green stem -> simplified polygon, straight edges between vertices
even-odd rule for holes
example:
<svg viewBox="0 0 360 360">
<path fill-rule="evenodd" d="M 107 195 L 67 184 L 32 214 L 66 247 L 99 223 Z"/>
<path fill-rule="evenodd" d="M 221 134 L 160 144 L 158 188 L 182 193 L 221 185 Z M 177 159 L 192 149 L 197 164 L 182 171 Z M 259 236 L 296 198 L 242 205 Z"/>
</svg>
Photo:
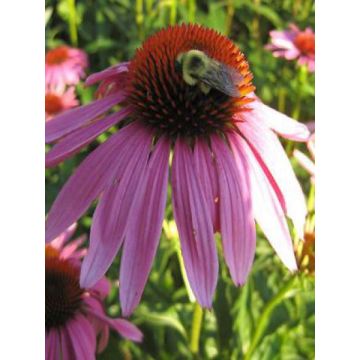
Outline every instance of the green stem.
<svg viewBox="0 0 360 360">
<path fill-rule="evenodd" d="M 193 293 L 187 276 L 184 262 L 180 247 L 180 244 L 177 244 L 176 249 L 176 251 L 178 258 L 179 261 L 181 274 L 185 285 L 190 302 L 194 303 L 195 301 L 195 297 Z"/>
<path fill-rule="evenodd" d="M 284 113 L 286 108 L 286 96 L 287 92 L 286 88 L 282 87 L 279 88 L 278 99 L 278 108 L 279 112 L 280 112 Z"/>
<path fill-rule="evenodd" d="M 293 108 L 292 117 L 293 119 L 298 120 L 300 119 L 301 107 L 302 100 L 303 96 L 303 92 L 304 86 L 307 80 L 307 77 L 308 71 L 306 66 L 302 65 L 299 69 L 297 79 L 297 91 L 294 109 Z M 294 145 L 292 141 L 289 141 L 286 148 L 286 152 L 290 155 L 292 153 Z"/>
<path fill-rule="evenodd" d="M 309 195 L 307 204 L 308 214 L 308 215 L 305 228 L 307 232 L 313 232 L 315 225 L 315 212 L 314 214 L 315 208 L 315 184 L 313 183 L 311 183 Z"/>
<path fill-rule="evenodd" d="M 143 4 L 143 0 L 136 0 L 136 22 L 138 30 L 138 34 L 139 38 L 141 41 L 144 40 L 144 21 Z"/>
<path fill-rule="evenodd" d="M 297 281 L 297 276 L 292 276 L 288 282 L 284 286 L 266 305 L 260 317 L 256 327 L 249 347 L 244 357 L 244 360 L 250 360 L 253 353 L 255 349 L 262 337 L 264 333 L 267 328 L 272 313 L 276 306 L 286 298 L 291 296 L 290 290 L 294 290 L 294 285 Z"/>
<path fill-rule="evenodd" d="M 302 99 L 304 86 L 307 80 L 307 77 L 308 71 L 306 66 L 302 65 L 299 69 L 298 73 L 297 82 L 297 97 L 292 116 L 294 119 L 299 120 L 300 118 L 301 107 L 301 103 Z"/>
<path fill-rule="evenodd" d="M 194 23 L 195 22 L 196 6 L 196 1 L 194 0 L 188 0 L 188 19 L 190 23 Z"/>
<path fill-rule="evenodd" d="M 172 25 L 176 24 L 177 12 L 177 0 L 171 0 L 170 9 L 170 24 Z"/>
<path fill-rule="evenodd" d="M 313 212 L 315 209 L 315 184 L 313 183 L 311 183 L 309 194 L 307 208 L 308 206 L 308 212 Z"/>
<path fill-rule="evenodd" d="M 193 354 L 198 354 L 199 350 L 199 342 L 201 330 L 203 311 L 200 305 L 196 302 L 194 305 L 193 319 L 192 326 L 190 344 L 190 349 Z"/>
<path fill-rule="evenodd" d="M 232 23 L 234 14 L 234 7 L 233 0 L 228 0 L 227 3 L 227 9 L 226 24 L 225 35 L 229 35 L 231 32 Z"/>
<path fill-rule="evenodd" d="M 77 30 L 76 17 L 76 9 L 75 0 L 68 0 L 69 16 L 69 21 L 68 21 L 70 37 L 71 44 L 76 47 L 78 44 Z"/>
</svg>

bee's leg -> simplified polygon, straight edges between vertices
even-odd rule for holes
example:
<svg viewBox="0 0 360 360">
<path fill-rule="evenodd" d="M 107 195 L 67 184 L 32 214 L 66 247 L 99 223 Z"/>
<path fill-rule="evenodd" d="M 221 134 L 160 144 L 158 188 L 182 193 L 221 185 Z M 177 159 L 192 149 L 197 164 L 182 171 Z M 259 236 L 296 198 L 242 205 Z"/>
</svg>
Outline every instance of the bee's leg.
<svg viewBox="0 0 360 360">
<path fill-rule="evenodd" d="M 202 82 L 200 82 L 199 85 L 200 89 L 203 93 L 207 95 L 210 92 L 211 88 L 210 86 Z"/>
</svg>

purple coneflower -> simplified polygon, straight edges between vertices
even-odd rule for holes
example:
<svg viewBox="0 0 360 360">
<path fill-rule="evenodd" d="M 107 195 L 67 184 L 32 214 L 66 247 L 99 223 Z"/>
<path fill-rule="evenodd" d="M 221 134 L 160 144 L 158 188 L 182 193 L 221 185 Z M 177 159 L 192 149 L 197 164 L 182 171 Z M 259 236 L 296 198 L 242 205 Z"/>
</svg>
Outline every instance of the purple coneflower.
<svg viewBox="0 0 360 360">
<path fill-rule="evenodd" d="M 300 236 L 303 230 L 306 208 L 302 191 L 286 155 L 274 131 L 291 140 L 306 141 L 309 133 L 305 126 L 266 106 L 253 94 L 252 75 L 244 55 L 229 39 L 213 30 L 196 25 L 180 25 L 165 29 L 148 38 L 129 63 L 122 63 L 90 76 L 85 83 L 89 85 L 100 82 L 97 94 L 99 99 L 88 105 L 68 111 L 46 124 L 46 141 L 56 143 L 46 156 L 46 166 L 54 166 L 77 152 L 109 128 L 120 122 L 120 129 L 86 158 L 67 182 L 56 199 L 48 216 L 46 227 L 47 239 L 51 239 L 84 214 L 94 200 L 100 199 L 93 217 L 90 238 L 90 247 L 81 270 L 81 284 L 86 287 L 95 284 L 107 270 L 121 247 L 123 248 L 120 272 L 120 297 L 123 315 L 129 315 L 139 302 L 150 270 L 160 237 L 167 195 L 170 152 L 173 154 L 171 165 L 172 202 L 188 278 L 197 300 L 204 307 L 210 308 L 217 281 L 218 263 L 214 232 L 221 232 L 225 260 L 236 285 L 244 284 L 251 268 L 255 252 L 255 219 L 286 266 L 293 271 L 297 268 L 286 216 L 291 218 Z M 192 49 L 202 50 L 210 57 L 237 70 L 243 79 L 238 88 L 241 95 L 235 98 L 212 89 L 206 94 L 197 86 L 188 86 L 175 64 L 178 55 Z M 123 106 L 110 114 L 110 109 L 119 104 Z"/>
<path fill-rule="evenodd" d="M 311 73 L 315 71 L 315 34 L 311 28 L 307 28 L 301 32 L 295 24 L 289 25 L 289 30 L 279 31 L 274 30 L 270 31 L 271 43 L 265 47 L 273 52 L 274 57 L 282 57 L 288 60 L 296 59 L 300 65 L 306 65 Z"/>
<path fill-rule="evenodd" d="M 46 85 L 56 86 L 75 85 L 78 83 L 81 78 L 85 76 L 84 70 L 88 65 L 87 54 L 82 50 L 65 46 L 60 46 L 47 52 L 45 58 L 45 79 Z"/>
<path fill-rule="evenodd" d="M 77 227 L 73 225 L 45 247 L 45 289 L 46 293 L 45 306 L 45 326 L 46 360 L 95 359 L 96 352 L 101 352 L 106 348 L 109 337 L 109 328 L 113 329 L 126 338 L 136 341 L 142 341 L 142 334 L 138 328 L 126 320 L 118 318 L 114 319 L 107 317 L 103 307 L 103 301 L 109 292 L 109 285 L 105 277 L 101 278 L 92 288 L 82 288 L 79 283 L 81 259 L 86 250 L 79 248 L 86 238 L 83 236 L 66 244 Z"/>
<path fill-rule="evenodd" d="M 72 86 L 64 90 L 63 87 L 47 86 L 45 93 L 45 111 L 46 121 L 51 120 L 54 116 L 59 114 L 64 111 L 79 105 L 77 98 L 76 100 L 75 88 Z"/>
</svg>

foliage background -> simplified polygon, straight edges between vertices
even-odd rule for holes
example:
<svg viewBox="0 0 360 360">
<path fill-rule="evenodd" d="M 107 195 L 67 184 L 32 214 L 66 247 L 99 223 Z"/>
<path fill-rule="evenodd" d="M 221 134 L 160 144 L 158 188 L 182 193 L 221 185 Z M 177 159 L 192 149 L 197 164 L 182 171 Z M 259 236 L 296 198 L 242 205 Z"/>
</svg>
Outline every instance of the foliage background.
<svg viewBox="0 0 360 360">
<path fill-rule="evenodd" d="M 245 287 L 237 288 L 233 285 L 221 255 L 219 279 L 212 310 L 204 312 L 198 352 L 191 351 L 191 334 L 194 305 L 190 300 L 182 277 L 179 259 L 179 243 L 173 224 L 170 202 L 167 207 L 163 233 L 149 280 L 140 305 L 131 318 L 144 332 L 143 344 L 136 344 L 123 340 L 112 334 L 108 348 L 100 355 L 98 359 L 249 359 L 260 360 L 272 359 L 297 360 L 314 358 L 314 276 L 303 272 L 293 275 L 283 266 L 259 230 L 255 263 Z M 308 26 L 314 28 L 314 0 L 225 0 L 221 1 L 169 0 L 77 0 L 46 0 L 46 50 L 51 49 L 61 44 L 69 44 L 83 49 L 89 54 L 90 66 L 87 73 L 96 72 L 116 63 L 131 59 L 135 50 L 148 35 L 167 25 L 185 22 L 194 22 L 214 28 L 230 37 L 247 56 L 253 74 L 258 96 L 266 103 L 304 122 L 314 120 L 314 76 L 303 71 L 293 62 L 275 58 L 263 47 L 269 40 L 269 31 L 273 29 L 284 29 L 290 23 L 295 23 L 302 29 Z M 68 177 L 86 155 L 100 143 L 106 140 L 108 134 L 103 134 L 78 155 L 55 168 L 46 170 L 46 212 Z M 106 303 L 108 313 L 115 316 L 120 314 L 117 280 L 120 256 L 107 273 L 113 285 Z M 292 159 L 295 170 L 302 184 L 305 194 L 309 194 L 310 183 L 308 174 Z M 81 82 L 77 87 L 77 94 L 82 104 L 88 103 L 93 98 L 94 88 L 84 88 Z M 80 220 L 78 233 L 89 233 L 93 208 Z M 283 142 L 290 156 L 295 144 Z M 304 145 L 296 145 L 301 151 L 306 151 Z"/>
</svg>

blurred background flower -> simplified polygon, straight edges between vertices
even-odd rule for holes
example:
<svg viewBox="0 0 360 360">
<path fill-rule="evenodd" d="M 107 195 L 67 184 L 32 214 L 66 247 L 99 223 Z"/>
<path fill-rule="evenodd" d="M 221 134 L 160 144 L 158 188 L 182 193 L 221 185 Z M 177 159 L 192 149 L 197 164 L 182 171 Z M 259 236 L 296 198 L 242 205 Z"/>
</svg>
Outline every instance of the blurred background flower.
<svg viewBox="0 0 360 360">
<path fill-rule="evenodd" d="M 66 85 L 76 85 L 85 75 L 85 70 L 88 65 L 88 61 L 87 54 L 82 50 L 65 46 L 60 46 L 47 52 L 45 58 L 45 75 L 46 85 L 58 86 L 63 87 Z"/>
<path fill-rule="evenodd" d="M 303 31 L 300 31 L 298 27 L 294 24 L 289 24 L 289 30 L 280 31 L 274 30 L 270 31 L 271 43 L 266 46 L 266 49 L 270 50 L 275 57 L 282 57 L 288 60 L 297 59 L 299 65 L 306 65 L 311 73 L 315 71 L 315 35 L 311 28 L 307 28 Z"/>
<path fill-rule="evenodd" d="M 71 86 L 64 90 L 63 87 L 57 86 L 47 86 L 45 94 L 45 109 L 46 121 L 50 120 L 55 116 L 66 110 L 74 107 L 80 104 L 76 98 L 75 87 Z"/>
<path fill-rule="evenodd" d="M 80 246 L 86 241 L 86 236 L 81 236 L 72 241 L 68 241 L 76 229 L 75 223 L 58 237 L 45 246 L 45 306 L 46 360 L 77 359 L 95 359 L 95 351 L 102 352 L 108 344 L 110 327 L 123 337 L 136 341 L 142 341 L 142 334 L 139 329 L 128 321 L 120 318 L 111 318 L 106 315 L 103 303 L 110 290 L 108 280 L 104 277 L 92 288 L 86 289 L 80 288 L 79 281 L 81 259 L 85 254 L 86 250 Z"/>
</svg>

